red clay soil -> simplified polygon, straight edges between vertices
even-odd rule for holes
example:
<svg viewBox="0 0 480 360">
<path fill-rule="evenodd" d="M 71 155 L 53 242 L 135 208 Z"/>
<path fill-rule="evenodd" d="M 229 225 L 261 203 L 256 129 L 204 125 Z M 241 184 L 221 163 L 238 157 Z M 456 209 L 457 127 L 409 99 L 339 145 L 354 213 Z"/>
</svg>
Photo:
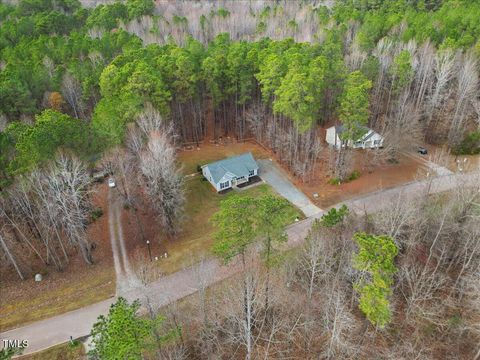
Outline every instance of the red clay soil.
<svg viewBox="0 0 480 360">
<path fill-rule="evenodd" d="M 165 237 L 155 213 L 144 199 L 137 207 L 137 216 L 135 216 L 134 209 L 122 209 L 122 221 L 125 243 L 132 265 L 135 266 L 135 262 L 142 258 L 149 259 L 148 247 L 145 241 L 150 240 L 150 249 L 153 257 L 164 254 L 166 250 L 163 240 Z"/>
<path fill-rule="evenodd" d="M 272 156 L 268 150 L 263 148 L 254 141 L 250 140 L 242 141 L 236 141 L 234 137 L 225 137 L 215 143 L 213 143 L 206 141 L 200 144 L 198 150 L 195 148 L 192 150 L 184 150 L 179 152 L 178 157 L 183 166 L 183 170 L 184 174 L 191 174 L 197 172 L 197 165 L 203 165 L 210 162 L 215 161 L 231 156 L 247 152 L 252 152 L 253 156 L 257 159 L 267 158 Z"/>
<path fill-rule="evenodd" d="M 362 174 L 359 178 L 350 182 L 339 185 L 332 185 L 327 182 L 331 179 L 326 162 L 319 162 L 317 171 L 314 179 L 308 182 L 303 182 L 295 178 L 290 177 L 298 187 L 315 203 L 321 208 L 325 208 L 348 199 L 364 194 L 396 186 L 413 181 L 423 176 L 421 169 L 420 164 L 414 160 L 403 156 L 399 156 L 399 163 L 378 165 L 369 170 L 364 166 L 364 157 L 363 150 L 356 150 L 354 168 Z M 318 198 L 314 198 L 313 193 L 318 193 Z"/>
<path fill-rule="evenodd" d="M 431 145 L 427 145 L 423 146 L 428 150 L 428 155 L 424 157 L 428 160 L 432 157 L 435 159 L 442 155 L 446 159 L 441 159 L 441 165 L 443 165 L 453 172 L 458 172 L 460 168 L 465 172 L 469 172 L 476 171 L 480 170 L 480 154 L 474 155 L 460 155 L 456 156 L 450 153 L 450 151 L 447 146 Z"/>
<path fill-rule="evenodd" d="M 2 271 L 0 285 L 0 330 L 3 330 L 71 310 L 96 302 L 114 295 L 115 291 L 115 279 L 109 235 L 108 218 L 107 190 L 106 185 L 99 185 L 93 197 L 94 207 L 101 207 L 104 214 L 88 227 L 88 239 L 96 245 L 93 251 L 94 265 L 90 266 L 85 263 L 78 251 L 70 249 L 70 262 L 63 272 L 59 272 L 52 268 L 46 268 L 36 259 L 32 257 L 31 262 L 32 274 L 28 280 L 21 281 L 12 269 Z M 36 272 L 43 274 L 43 280 L 39 284 L 34 281 L 33 276 Z"/>
<path fill-rule="evenodd" d="M 337 185 L 332 185 L 328 183 L 330 176 L 326 162 L 321 160 L 318 163 L 316 173 L 313 179 L 307 182 L 303 182 L 292 174 L 286 167 L 282 165 L 278 158 L 273 152 L 250 139 L 244 142 L 236 142 L 232 137 L 223 139 L 224 143 L 219 144 L 205 143 L 200 145 L 199 150 L 183 151 L 179 153 L 179 159 L 184 165 L 184 174 L 196 173 L 196 166 L 244 152 L 251 151 L 256 159 L 271 158 L 287 172 L 291 181 L 297 186 L 315 203 L 321 207 L 327 207 L 353 197 L 410 182 L 423 176 L 419 162 L 403 156 L 399 156 L 399 163 L 378 165 L 371 169 L 366 168 L 364 150 L 355 150 L 355 167 L 361 174 L 360 178 L 345 184 Z M 319 136 L 324 136 L 324 129 L 319 129 Z M 318 194 L 318 198 L 313 197 L 314 192 Z"/>
</svg>

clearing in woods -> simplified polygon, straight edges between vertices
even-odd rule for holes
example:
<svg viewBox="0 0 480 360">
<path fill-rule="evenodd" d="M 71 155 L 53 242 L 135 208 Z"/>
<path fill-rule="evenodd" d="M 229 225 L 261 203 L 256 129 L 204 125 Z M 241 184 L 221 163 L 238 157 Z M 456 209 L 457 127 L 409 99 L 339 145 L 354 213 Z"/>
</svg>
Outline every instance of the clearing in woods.
<svg viewBox="0 0 480 360">
<path fill-rule="evenodd" d="M 115 295 L 116 282 L 110 235 L 108 196 L 107 186 L 103 185 L 98 186 L 94 201 L 96 207 L 102 208 L 104 214 L 89 227 L 89 236 L 97 243 L 94 253 L 95 265 L 91 267 L 85 265 L 80 257 L 73 259 L 63 274 L 55 271 L 43 272 L 44 280 L 40 283 L 35 283 L 32 278 L 19 284 L 14 273 L 4 276 L 0 285 L 0 330 L 2 331 L 88 305 Z M 139 217 L 144 225 L 146 236 L 151 242 L 152 255 L 160 258 L 158 263 L 162 273 L 173 273 L 191 264 L 209 252 L 212 242 L 213 225 L 208 220 L 218 210 L 219 202 L 226 196 L 217 194 L 208 182 L 198 175 L 186 179 L 187 194 L 186 211 L 182 232 L 178 238 L 173 240 L 165 240 L 154 216 L 150 211 L 143 209 L 139 212 Z M 328 178 L 323 170 L 324 164 L 319 164 L 319 172 L 313 181 L 304 184 L 286 172 L 290 180 L 321 208 L 366 193 L 414 180 L 418 175 L 419 164 L 410 159 L 401 159 L 400 163 L 375 168 L 371 173 L 363 172 L 360 178 L 349 183 L 338 186 L 328 184 Z M 256 159 L 276 158 L 273 154 L 253 142 L 237 142 L 232 138 L 222 138 L 218 144 L 208 142 L 200 145 L 200 151 L 195 147 L 191 150 L 187 150 L 179 152 L 179 160 L 182 164 L 184 175 L 196 173 L 197 166 L 238 154 L 251 151 Z M 112 215 L 117 224 L 122 223 L 124 244 L 120 258 L 125 259 L 126 253 L 130 256 L 125 263 L 133 265 L 136 254 L 148 257 L 148 247 L 141 241 L 132 212 L 118 205 Z M 242 192 L 254 196 L 273 192 L 271 188 L 265 184 Z M 118 285 L 119 289 L 129 284 L 128 280 Z M 320 194 L 319 198 L 313 198 L 314 191 Z M 166 259 L 160 257 L 165 253 L 169 254 Z M 128 272 L 132 273 L 131 267 Z"/>
</svg>

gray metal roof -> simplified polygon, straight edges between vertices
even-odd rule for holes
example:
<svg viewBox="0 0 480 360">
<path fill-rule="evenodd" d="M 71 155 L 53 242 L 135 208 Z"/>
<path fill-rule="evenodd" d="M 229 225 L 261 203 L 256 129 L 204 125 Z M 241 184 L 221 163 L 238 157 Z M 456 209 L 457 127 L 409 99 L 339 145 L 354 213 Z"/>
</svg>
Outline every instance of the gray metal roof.
<svg viewBox="0 0 480 360">
<path fill-rule="evenodd" d="M 240 155 L 231 157 L 215 162 L 203 166 L 208 168 L 212 177 L 212 180 L 217 184 L 226 174 L 230 174 L 235 177 L 239 177 L 243 176 L 248 177 L 250 171 L 258 169 L 258 166 L 251 153 L 252 152 L 248 152 Z"/>
<path fill-rule="evenodd" d="M 362 140 L 365 141 L 369 140 L 375 133 L 375 131 L 371 130 L 373 131 L 368 131 L 370 132 L 366 134 Z"/>
</svg>

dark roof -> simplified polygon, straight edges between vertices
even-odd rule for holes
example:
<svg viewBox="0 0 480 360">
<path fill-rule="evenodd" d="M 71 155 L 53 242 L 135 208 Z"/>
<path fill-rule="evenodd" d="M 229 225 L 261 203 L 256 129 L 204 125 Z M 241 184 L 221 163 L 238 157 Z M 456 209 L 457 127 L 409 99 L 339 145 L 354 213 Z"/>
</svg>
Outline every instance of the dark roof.
<svg viewBox="0 0 480 360">
<path fill-rule="evenodd" d="M 372 137 L 375 133 L 375 131 L 373 130 L 371 131 L 370 132 L 366 134 L 367 135 L 361 140 L 366 141 Z"/>
<path fill-rule="evenodd" d="M 212 177 L 213 183 L 218 183 L 227 173 L 231 174 L 236 177 L 244 176 L 248 177 L 250 171 L 258 169 L 258 166 L 251 153 L 249 152 L 236 156 L 235 156 L 205 165 L 203 166 L 208 168 Z"/>
<path fill-rule="evenodd" d="M 337 134 L 341 134 L 344 130 L 344 129 L 343 125 L 339 125 L 335 126 L 335 131 Z"/>
</svg>

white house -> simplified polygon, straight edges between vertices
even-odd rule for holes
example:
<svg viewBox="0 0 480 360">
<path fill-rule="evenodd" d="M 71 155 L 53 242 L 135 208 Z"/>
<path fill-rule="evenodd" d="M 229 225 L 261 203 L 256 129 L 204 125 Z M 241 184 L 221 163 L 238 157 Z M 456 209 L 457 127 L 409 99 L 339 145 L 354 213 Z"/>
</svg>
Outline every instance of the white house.
<svg viewBox="0 0 480 360">
<path fill-rule="evenodd" d="M 364 149 L 369 148 L 378 148 L 383 147 L 384 138 L 379 134 L 373 130 L 365 127 L 364 129 L 365 131 L 364 135 L 359 139 L 355 141 L 350 141 L 346 144 L 342 144 L 340 139 L 340 135 L 344 130 L 343 125 L 338 125 L 330 127 L 326 131 L 326 142 L 336 148 L 340 148 L 340 146 L 346 146 L 354 148 L 360 148 Z"/>
<path fill-rule="evenodd" d="M 252 177 L 258 175 L 258 170 L 259 168 L 251 153 L 249 152 L 205 165 L 201 167 L 203 176 L 213 185 L 217 192 L 222 191 L 246 182 Z"/>
</svg>

